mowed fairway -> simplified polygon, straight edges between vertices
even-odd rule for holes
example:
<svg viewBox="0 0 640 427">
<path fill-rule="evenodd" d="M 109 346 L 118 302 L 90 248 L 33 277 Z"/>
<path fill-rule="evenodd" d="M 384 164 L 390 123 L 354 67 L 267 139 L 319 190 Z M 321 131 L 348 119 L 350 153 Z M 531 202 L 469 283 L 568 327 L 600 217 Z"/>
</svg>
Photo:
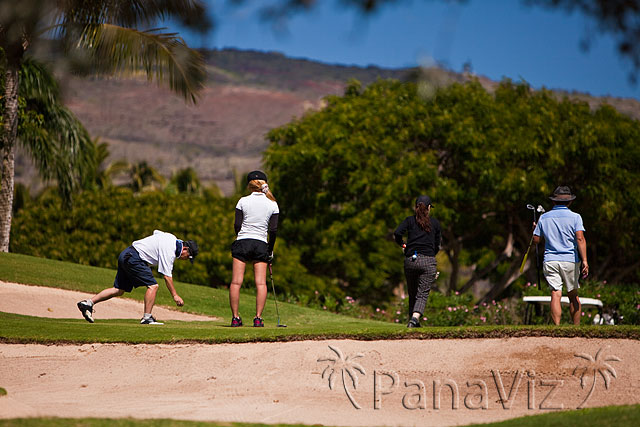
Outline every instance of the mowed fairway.
<svg viewBox="0 0 640 427">
<path fill-rule="evenodd" d="M 371 425 L 459 425 L 497 421 L 532 415 L 561 416 L 559 424 L 591 425 L 589 419 L 615 420 L 615 425 L 635 425 L 639 411 L 638 406 L 594 412 L 592 418 L 559 410 L 640 404 L 637 390 L 640 383 L 640 344 L 637 327 L 593 327 L 425 328 L 411 333 L 402 325 L 353 319 L 280 302 L 280 315 L 287 328 L 276 328 L 275 310 L 270 296 L 265 314 L 266 328 L 229 328 L 227 291 L 180 283 L 176 285 L 186 303 L 183 309 L 197 315 L 213 316 L 216 320 L 195 321 L 167 320 L 165 326 L 139 326 L 139 312 L 122 319 L 101 320 L 99 304 L 96 323 L 88 324 L 78 315 L 74 318 L 47 318 L 0 312 L 0 387 L 8 393 L 0 396 L 0 418 L 41 417 L 92 418 L 91 425 L 101 425 L 100 419 L 119 418 L 162 419 L 274 424 Z M 93 293 L 111 284 L 114 271 L 11 254 L 0 254 L 0 279 L 4 281 Z M 243 293 L 241 311 L 250 320 L 254 303 L 253 295 Z M 170 307 L 171 300 L 166 289 L 161 289 L 157 303 Z M 54 424 L 58 421 L 40 418 L 29 423 Z M 144 294 L 140 289 L 130 295 L 139 302 Z"/>
</svg>

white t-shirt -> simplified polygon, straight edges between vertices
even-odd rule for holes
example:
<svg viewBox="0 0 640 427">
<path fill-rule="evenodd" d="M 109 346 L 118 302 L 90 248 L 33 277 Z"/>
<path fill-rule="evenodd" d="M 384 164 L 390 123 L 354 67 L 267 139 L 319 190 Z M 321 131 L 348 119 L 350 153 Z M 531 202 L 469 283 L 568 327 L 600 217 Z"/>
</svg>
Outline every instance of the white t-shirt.
<svg viewBox="0 0 640 427">
<path fill-rule="evenodd" d="M 132 245 L 139 254 L 141 259 L 149 264 L 158 266 L 158 272 L 168 277 L 172 277 L 172 270 L 176 255 L 175 256 L 177 238 L 173 234 L 154 229 L 153 235 L 133 242 Z"/>
<path fill-rule="evenodd" d="M 240 199 L 235 208 L 243 212 L 243 219 L 241 227 L 236 240 L 245 239 L 255 239 L 267 242 L 268 228 L 270 219 L 273 214 L 279 214 L 279 209 L 277 203 L 267 198 L 265 194 L 261 192 L 253 192 L 253 193 Z"/>
</svg>

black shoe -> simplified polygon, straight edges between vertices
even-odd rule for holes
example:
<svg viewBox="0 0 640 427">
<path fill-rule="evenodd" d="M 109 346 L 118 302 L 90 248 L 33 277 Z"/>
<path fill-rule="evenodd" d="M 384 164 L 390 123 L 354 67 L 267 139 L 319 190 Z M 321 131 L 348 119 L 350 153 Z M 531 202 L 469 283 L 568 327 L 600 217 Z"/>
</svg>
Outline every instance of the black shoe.
<svg viewBox="0 0 640 427">
<path fill-rule="evenodd" d="M 232 318 L 231 327 L 239 327 L 243 325 L 242 323 L 242 319 L 239 317 L 234 317 Z"/>
<path fill-rule="evenodd" d="M 421 326 L 418 319 L 414 317 L 412 317 L 409 321 L 407 327 L 408 328 L 417 328 L 421 327 Z"/>
<path fill-rule="evenodd" d="M 77 307 L 81 312 L 83 316 L 88 322 L 93 323 L 94 323 L 94 320 L 92 316 L 93 311 L 93 305 L 91 305 L 85 300 L 84 300 L 77 303 Z"/>
<path fill-rule="evenodd" d="M 255 317 L 253 320 L 253 326 L 256 327 L 264 327 L 264 323 L 262 318 L 258 317 Z"/>
</svg>

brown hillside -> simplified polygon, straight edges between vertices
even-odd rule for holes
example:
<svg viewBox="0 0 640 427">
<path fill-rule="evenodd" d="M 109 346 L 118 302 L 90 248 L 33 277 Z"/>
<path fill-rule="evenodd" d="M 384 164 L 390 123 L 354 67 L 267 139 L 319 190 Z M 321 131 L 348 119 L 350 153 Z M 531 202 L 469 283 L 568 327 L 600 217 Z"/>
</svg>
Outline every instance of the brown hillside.
<svg viewBox="0 0 640 427">
<path fill-rule="evenodd" d="M 147 161 L 167 178 L 180 168 L 193 167 L 203 182 L 216 182 L 225 193 L 232 191 L 233 183 L 233 169 L 243 172 L 260 167 L 262 153 L 266 147 L 264 135 L 272 128 L 288 122 L 295 116 L 300 116 L 307 108 L 318 108 L 321 96 L 311 97 L 294 92 L 241 86 L 213 84 L 205 89 L 197 106 L 186 105 L 182 99 L 163 89 L 151 86 L 145 81 L 102 80 L 98 81 L 77 80 L 71 84 L 72 89 L 67 104 L 94 135 L 109 143 L 112 159 L 126 159 L 130 162 Z M 338 91 L 340 87 L 324 89 Z"/>
<path fill-rule="evenodd" d="M 143 79 L 73 79 L 66 81 L 66 104 L 76 114 L 92 135 L 108 143 L 111 155 L 108 161 L 125 159 L 132 163 L 145 160 L 168 178 L 177 170 L 192 166 L 205 184 L 216 183 L 225 194 L 233 192 L 233 170 L 243 173 L 261 166 L 262 153 L 266 147 L 265 134 L 270 130 L 304 114 L 307 110 L 321 108 L 323 96 L 341 94 L 347 81 L 353 78 L 367 85 L 379 78 L 415 79 L 418 75 L 437 84 L 467 80 L 469 76 L 436 69 L 418 73 L 415 69 L 397 70 L 329 65 L 306 60 L 287 58 L 281 54 L 249 51 L 223 50 L 206 52 L 209 77 L 209 83 L 196 106 L 187 105 L 182 98 Z M 620 111 L 636 119 L 640 118 L 640 103 L 633 99 L 597 98 L 582 94 L 557 92 L 559 96 L 567 96 L 589 102 L 594 107 L 604 102 L 610 103 Z M 18 181 L 38 187 L 33 168 L 20 154 L 17 159 L 16 174 Z M 482 77 L 475 77 L 490 91 L 496 86 L 495 82 Z"/>
</svg>

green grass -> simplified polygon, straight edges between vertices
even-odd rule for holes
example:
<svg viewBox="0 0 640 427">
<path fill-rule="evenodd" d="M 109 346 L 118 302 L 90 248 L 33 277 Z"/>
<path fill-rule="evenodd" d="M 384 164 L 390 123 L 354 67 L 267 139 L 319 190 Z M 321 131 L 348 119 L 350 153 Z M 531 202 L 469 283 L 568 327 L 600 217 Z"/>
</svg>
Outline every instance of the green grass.
<svg viewBox="0 0 640 427">
<path fill-rule="evenodd" d="M 0 397 L 3 396 L 7 395 L 7 391 L 4 388 L 0 387 Z"/>
<path fill-rule="evenodd" d="M 640 405 L 631 405 L 627 406 L 612 406 L 569 411 L 555 412 L 539 415 L 516 418 L 500 422 L 481 425 L 483 426 L 498 427 L 563 427 L 568 426 L 577 427 L 581 426 L 588 427 L 598 426 L 599 427 L 633 427 L 637 426 L 640 419 Z"/>
<path fill-rule="evenodd" d="M 282 323 L 288 324 L 288 328 L 277 328 L 275 308 L 270 293 L 264 313 L 266 328 L 229 328 L 230 315 L 227 290 L 176 282 L 177 290 L 185 301 L 182 311 L 219 317 L 220 320 L 201 322 L 166 321 L 162 327 L 141 327 L 138 318 L 122 320 L 100 320 L 100 304 L 96 308 L 96 323 L 90 325 L 78 315 L 78 319 L 50 319 L 6 313 L 0 313 L 0 342 L 19 343 L 172 343 L 195 342 L 210 343 L 302 340 L 307 339 L 347 338 L 364 340 L 417 338 L 422 339 L 455 338 L 495 338 L 529 336 L 623 338 L 640 339 L 640 327 L 634 326 L 560 326 L 495 326 L 461 327 L 432 327 L 408 330 L 405 325 L 353 318 L 281 302 L 278 305 Z M 0 280 L 96 293 L 112 285 L 115 272 L 111 270 L 16 254 L 0 253 Z M 240 311 L 247 323 L 251 323 L 255 308 L 255 295 L 247 292 L 241 294 Z M 161 288 L 156 299 L 159 305 L 175 307 L 172 298 L 161 280 Z M 142 302 L 144 292 L 141 288 L 125 296 Z"/>
<path fill-rule="evenodd" d="M 640 418 L 640 404 L 630 406 L 611 406 L 599 408 L 593 408 L 571 411 L 566 411 L 515 418 L 502 422 L 483 424 L 473 424 L 489 427 L 563 427 L 569 425 L 575 427 L 636 427 Z M 160 419 L 151 420 L 123 419 L 86 419 L 52 418 L 24 418 L 16 419 L 0 420 L 0 426 L 21 427 L 27 427 L 45 425 L 53 427 L 62 426 L 105 427 L 109 426 L 120 427 L 144 427 L 148 426 L 171 427 L 197 427 L 201 426 L 214 427 L 259 427 L 268 426 L 264 424 L 203 422 Z M 300 424 L 270 424 L 271 427 L 284 426 L 288 427 L 303 426 Z"/>
</svg>

